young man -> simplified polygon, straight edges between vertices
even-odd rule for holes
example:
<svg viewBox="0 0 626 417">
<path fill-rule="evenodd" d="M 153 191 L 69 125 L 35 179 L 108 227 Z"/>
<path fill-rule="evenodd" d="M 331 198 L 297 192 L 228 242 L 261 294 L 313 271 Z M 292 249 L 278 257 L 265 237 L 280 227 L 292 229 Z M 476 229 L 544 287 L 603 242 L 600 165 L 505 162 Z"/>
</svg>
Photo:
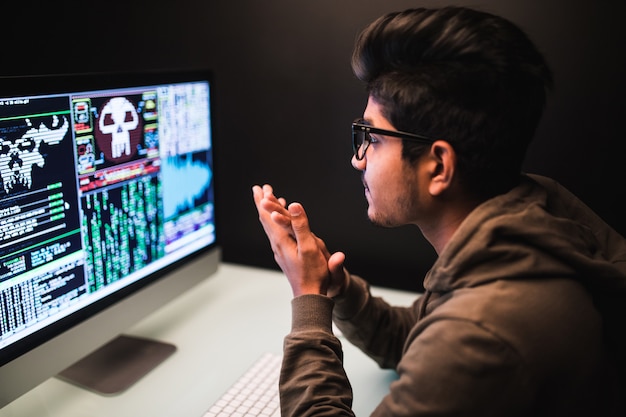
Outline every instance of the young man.
<svg viewBox="0 0 626 417">
<path fill-rule="evenodd" d="M 413 9 L 382 16 L 363 31 L 356 44 L 352 62 L 355 75 L 366 84 L 370 96 L 362 119 L 353 122 L 354 167 L 362 173 L 370 221 L 383 226 L 417 225 L 439 255 L 424 281 L 425 293 L 409 308 L 394 307 L 370 295 L 366 281 L 345 271 L 343 252 L 329 253 L 324 242 L 312 233 L 303 206 L 275 196 L 270 185 L 253 187 L 254 202 L 278 263 L 293 289 L 291 333 L 285 339 L 280 385 L 282 416 L 351 416 L 352 389 L 342 366 L 342 346 L 332 332 L 332 319 L 346 337 L 382 366 L 397 369 L 398 377 L 372 416 L 624 416 L 620 369 L 622 365 L 626 283 L 626 242 L 574 196 L 550 179 L 520 173 L 525 153 L 540 118 L 551 81 L 550 71 L 540 54 L 520 29 L 500 17 L 464 8 L 448 7 L 437 9 Z"/>
</svg>

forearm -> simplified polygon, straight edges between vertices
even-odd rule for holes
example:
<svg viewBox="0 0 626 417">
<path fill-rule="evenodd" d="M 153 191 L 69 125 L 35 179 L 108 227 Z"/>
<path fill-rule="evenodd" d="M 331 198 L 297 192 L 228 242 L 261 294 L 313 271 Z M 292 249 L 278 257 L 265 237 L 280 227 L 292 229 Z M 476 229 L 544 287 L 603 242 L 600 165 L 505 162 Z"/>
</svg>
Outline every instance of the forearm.
<svg viewBox="0 0 626 417">
<path fill-rule="evenodd" d="M 358 276 L 352 275 L 343 294 L 335 298 L 335 307 L 333 311 L 333 320 L 337 326 L 348 340 L 377 362 L 381 367 L 394 369 L 402 356 L 402 351 L 406 336 L 416 321 L 416 313 L 413 307 L 393 307 L 382 299 L 371 295 L 369 284 Z"/>
<path fill-rule="evenodd" d="M 319 295 L 305 295 L 292 299 L 292 328 L 284 343 L 284 355 L 280 381 L 281 411 L 283 417 L 292 416 L 302 417 L 311 416 L 354 416 L 351 410 L 352 398 L 352 390 L 343 367 L 343 354 L 340 341 L 332 334 L 332 317 L 333 299 Z"/>
</svg>

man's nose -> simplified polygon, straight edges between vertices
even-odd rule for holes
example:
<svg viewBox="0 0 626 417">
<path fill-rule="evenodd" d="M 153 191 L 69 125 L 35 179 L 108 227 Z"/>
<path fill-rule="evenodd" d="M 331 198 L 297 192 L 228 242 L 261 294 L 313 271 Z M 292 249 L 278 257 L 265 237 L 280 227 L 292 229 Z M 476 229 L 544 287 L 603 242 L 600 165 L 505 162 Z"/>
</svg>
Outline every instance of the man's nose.
<svg viewBox="0 0 626 417">
<path fill-rule="evenodd" d="M 355 155 L 353 155 L 351 160 L 351 164 L 356 170 L 363 171 L 365 168 L 366 160 L 365 156 L 363 159 L 359 160 L 358 160 Z"/>
</svg>

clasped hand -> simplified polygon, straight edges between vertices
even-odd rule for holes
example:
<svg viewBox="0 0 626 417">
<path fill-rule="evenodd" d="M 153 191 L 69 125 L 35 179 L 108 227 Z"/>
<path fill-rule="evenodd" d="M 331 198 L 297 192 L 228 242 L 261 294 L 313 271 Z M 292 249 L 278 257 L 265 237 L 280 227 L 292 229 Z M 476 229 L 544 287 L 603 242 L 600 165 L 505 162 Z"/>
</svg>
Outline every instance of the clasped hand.
<svg viewBox="0 0 626 417">
<path fill-rule="evenodd" d="M 341 293 L 347 283 L 348 275 L 344 268 L 345 255 L 341 252 L 329 253 L 324 241 L 311 232 L 308 218 L 302 205 L 296 202 L 287 205 L 286 200 L 275 196 L 272 187 L 266 184 L 262 187 L 257 185 L 253 186 L 253 197 L 259 215 L 259 219 L 270 242 L 275 260 L 288 279 L 294 296 L 306 294 L 320 294 L 333 297 Z"/>
</svg>

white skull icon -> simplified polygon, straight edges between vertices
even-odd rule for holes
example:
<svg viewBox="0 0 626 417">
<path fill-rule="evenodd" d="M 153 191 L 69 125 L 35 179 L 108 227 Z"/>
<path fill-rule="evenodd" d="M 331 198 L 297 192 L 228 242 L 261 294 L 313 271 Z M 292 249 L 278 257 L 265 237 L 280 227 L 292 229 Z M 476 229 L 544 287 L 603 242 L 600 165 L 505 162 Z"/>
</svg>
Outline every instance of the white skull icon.
<svg viewBox="0 0 626 417">
<path fill-rule="evenodd" d="M 139 120 L 137 112 L 132 103 L 124 97 L 114 97 L 103 108 L 99 120 L 99 129 L 104 134 L 111 134 L 111 156 L 116 159 L 124 154 L 130 156 L 130 131 L 134 130 L 138 125 Z"/>
<path fill-rule="evenodd" d="M 64 137 L 69 128 L 68 120 L 64 117 L 63 120 L 63 125 L 59 127 L 59 120 L 58 116 L 54 115 L 52 121 L 51 129 L 43 123 L 36 127 L 32 127 L 32 123 L 30 119 L 25 119 L 26 125 L 29 129 L 20 137 L 13 141 L 4 138 L 0 139 L 0 175 L 2 178 L 5 192 L 8 194 L 15 186 L 19 184 L 30 189 L 32 184 L 32 165 L 36 165 L 43 168 L 45 161 L 40 152 L 40 145 L 42 141 L 49 145 L 57 145 Z"/>
</svg>

